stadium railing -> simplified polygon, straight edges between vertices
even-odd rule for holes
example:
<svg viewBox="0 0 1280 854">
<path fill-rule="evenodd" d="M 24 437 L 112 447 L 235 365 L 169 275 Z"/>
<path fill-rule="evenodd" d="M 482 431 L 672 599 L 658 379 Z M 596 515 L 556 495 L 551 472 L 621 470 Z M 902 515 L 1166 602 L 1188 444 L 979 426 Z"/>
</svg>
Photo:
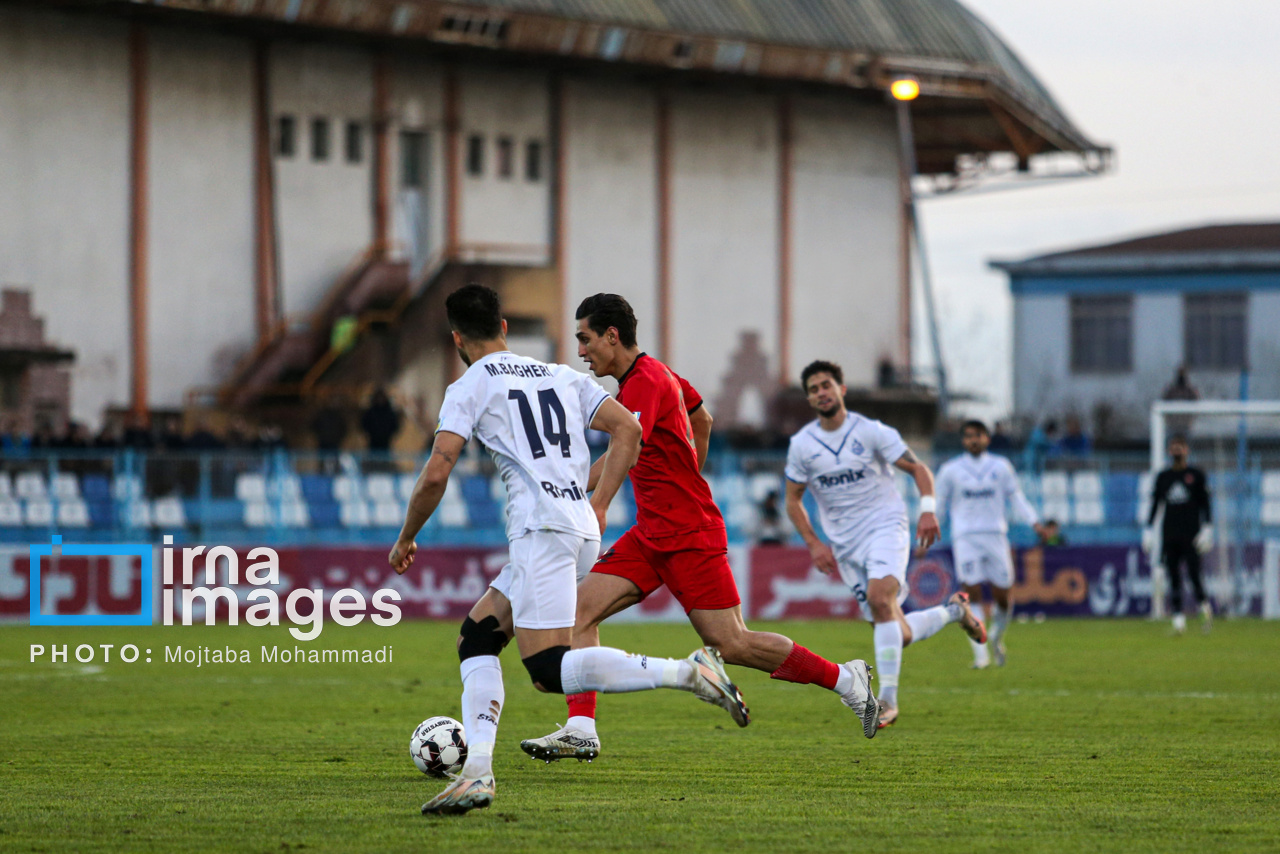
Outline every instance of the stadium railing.
<svg viewBox="0 0 1280 854">
<path fill-rule="evenodd" d="M 150 540 L 169 532 L 180 542 L 271 543 L 282 545 L 390 543 L 403 521 L 406 505 L 425 454 L 320 453 L 279 450 L 190 452 L 120 450 L 110 451 L 34 450 L 0 459 L 0 542 L 34 542 L 55 532 L 100 542 Z M 1050 460 L 1043 472 L 1019 472 L 1025 493 L 1045 519 L 1055 518 L 1072 544 L 1137 543 L 1148 512 L 1150 485 L 1147 456 L 1140 452 Z M 440 508 L 418 538 L 422 545 L 499 545 L 505 542 L 505 491 L 488 456 L 472 450 L 460 461 Z M 705 474 L 735 542 L 752 542 L 760 527 L 762 502 L 775 491 L 783 529 L 789 528 L 785 515 L 784 455 L 778 451 L 713 452 Z M 1280 462 L 1256 459 L 1242 472 L 1210 472 L 1210 488 L 1243 512 L 1254 538 L 1280 535 Z M 634 521 L 634 499 L 628 482 L 609 512 L 610 533 L 619 533 Z M 903 473 L 897 482 L 914 519 L 917 493 Z M 1015 544 L 1031 544 L 1031 530 L 1015 526 L 1011 532 Z M 806 496 L 812 517 L 818 520 L 811 496 Z"/>
</svg>

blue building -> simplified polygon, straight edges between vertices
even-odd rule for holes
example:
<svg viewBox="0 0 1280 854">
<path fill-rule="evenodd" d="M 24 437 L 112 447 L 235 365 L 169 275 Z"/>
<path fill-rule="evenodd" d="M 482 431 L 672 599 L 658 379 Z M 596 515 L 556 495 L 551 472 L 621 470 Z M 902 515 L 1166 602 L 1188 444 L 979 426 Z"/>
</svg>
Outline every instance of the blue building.
<svg viewBox="0 0 1280 854">
<path fill-rule="evenodd" d="M 1162 396 L 1180 366 L 1185 366 L 1191 384 L 1202 398 L 1235 398 L 1240 394 L 1242 372 L 1248 372 L 1252 398 L 1280 399 L 1280 222 L 1198 227 L 1013 261 L 993 261 L 990 266 L 1008 273 L 1014 302 L 1013 367 L 1015 413 L 1031 420 L 1076 416 L 1099 437 L 1117 439 L 1146 438 L 1151 404 Z"/>
</svg>

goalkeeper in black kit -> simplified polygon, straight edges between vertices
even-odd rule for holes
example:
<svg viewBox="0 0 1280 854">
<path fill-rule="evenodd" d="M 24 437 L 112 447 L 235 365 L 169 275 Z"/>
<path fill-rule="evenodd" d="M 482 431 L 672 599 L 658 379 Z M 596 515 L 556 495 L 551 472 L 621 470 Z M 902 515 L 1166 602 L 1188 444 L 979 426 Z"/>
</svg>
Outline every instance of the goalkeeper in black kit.
<svg viewBox="0 0 1280 854">
<path fill-rule="evenodd" d="M 1154 523 L 1162 504 L 1164 508 L 1161 555 L 1170 581 L 1173 630 L 1179 634 L 1186 630 L 1186 619 L 1183 609 L 1181 567 L 1184 563 L 1206 632 L 1211 626 L 1212 606 L 1205 596 L 1201 575 L 1201 555 L 1209 551 L 1213 543 L 1210 497 L 1204 472 L 1188 465 L 1189 446 L 1185 438 L 1175 435 L 1170 441 L 1168 449 L 1173 465 L 1158 474 L 1155 482 L 1144 545 L 1149 554 L 1154 546 Z"/>
</svg>

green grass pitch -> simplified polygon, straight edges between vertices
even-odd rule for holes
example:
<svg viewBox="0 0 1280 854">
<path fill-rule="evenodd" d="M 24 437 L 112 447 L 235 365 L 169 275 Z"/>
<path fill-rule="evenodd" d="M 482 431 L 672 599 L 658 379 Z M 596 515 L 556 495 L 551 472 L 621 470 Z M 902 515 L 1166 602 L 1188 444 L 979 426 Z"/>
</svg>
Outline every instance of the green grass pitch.
<svg viewBox="0 0 1280 854">
<path fill-rule="evenodd" d="M 816 687 L 774 683 L 763 674 L 730 667 L 753 711 L 753 724 L 740 731 L 722 711 L 675 691 L 600 698 L 603 755 L 594 763 L 536 764 L 517 749 L 520 738 L 541 735 L 565 718 L 563 700 L 534 692 L 513 648 L 504 655 L 508 692 L 495 761 L 498 795 L 492 808 L 459 817 L 423 817 L 418 807 L 442 786 L 415 770 L 406 752 L 410 732 L 428 715 L 460 715 L 454 624 L 405 622 L 393 628 L 329 626 L 313 645 L 330 648 L 394 646 L 394 664 L 259 664 L 259 646 L 294 647 L 284 628 L 213 627 L 124 629 L 0 627 L 0 850 L 9 851 L 409 851 L 488 852 L 664 849 L 674 851 L 1204 851 L 1280 849 L 1280 626 L 1254 621 L 1220 621 L 1211 635 L 1168 636 L 1167 625 L 1136 621 L 1053 621 L 1012 627 L 1009 667 L 971 672 L 969 645 L 954 626 L 905 654 L 900 722 L 869 742 L 837 697 Z M 828 658 L 871 657 L 871 631 L 862 624 L 825 622 L 775 626 Z M 153 649 L 152 663 L 28 663 L 28 644 L 130 643 Z M 697 643 L 686 625 L 605 626 L 604 642 L 651 655 L 685 656 Z M 165 665 L 162 649 L 180 644 L 251 649 L 253 664 Z"/>
</svg>

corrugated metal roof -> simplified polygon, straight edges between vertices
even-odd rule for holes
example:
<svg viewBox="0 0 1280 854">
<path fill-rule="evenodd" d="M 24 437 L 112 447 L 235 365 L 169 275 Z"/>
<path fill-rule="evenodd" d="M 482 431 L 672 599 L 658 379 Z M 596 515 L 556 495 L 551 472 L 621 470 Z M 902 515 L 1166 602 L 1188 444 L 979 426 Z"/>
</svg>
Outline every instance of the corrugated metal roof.
<svg viewBox="0 0 1280 854">
<path fill-rule="evenodd" d="M 1014 275 L 1024 275 L 1193 271 L 1198 270 L 1280 270 L 1280 223 L 1243 223 L 1205 226 L 1145 236 L 1112 243 L 1041 255 L 1019 261 L 994 261 L 991 266 Z"/>
<path fill-rule="evenodd" d="M 956 0 L 465 0 L 470 3 L 516 11 L 542 13 L 576 20 L 803 47 L 866 51 L 871 54 L 929 58 L 986 66 L 999 71 L 1004 83 L 1037 108 L 1046 119 L 1065 128 L 1074 128 L 1046 89 L 1006 43 L 987 24 Z"/>
</svg>

